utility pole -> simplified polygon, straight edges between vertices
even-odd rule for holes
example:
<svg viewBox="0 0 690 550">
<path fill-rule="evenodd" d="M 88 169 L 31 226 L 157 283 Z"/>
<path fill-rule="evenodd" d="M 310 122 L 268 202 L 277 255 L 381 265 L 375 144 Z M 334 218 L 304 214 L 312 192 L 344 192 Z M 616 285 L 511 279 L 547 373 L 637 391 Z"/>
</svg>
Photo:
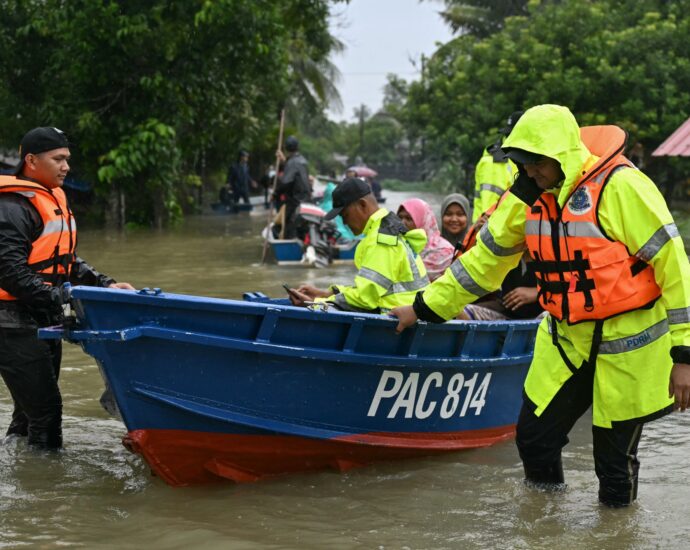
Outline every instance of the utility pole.
<svg viewBox="0 0 690 550">
<path fill-rule="evenodd" d="M 364 133 L 365 111 L 366 108 L 364 104 L 361 104 L 359 111 L 359 148 L 360 156 L 364 157 Z"/>
</svg>

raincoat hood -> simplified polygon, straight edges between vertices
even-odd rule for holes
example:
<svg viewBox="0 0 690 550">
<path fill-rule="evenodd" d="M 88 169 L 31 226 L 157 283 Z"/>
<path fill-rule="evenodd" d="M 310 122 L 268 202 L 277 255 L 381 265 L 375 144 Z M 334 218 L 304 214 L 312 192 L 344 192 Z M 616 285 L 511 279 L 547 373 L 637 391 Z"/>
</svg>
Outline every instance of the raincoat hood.
<svg viewBox="0 0 690 550">
<path fill-rule="evenodd" d="M 402 235 L 416 254 L 420 254 L 425 247 L 427 243 L 427 235 L 423 229 L 414 229 L 408 231 Z"/>
<path fill-rule="evenodd" d="M 583 175 L 583 167 L 591 156 L 591 152 L 582 141 L 579 126 L 573 115 L 568 108 L 557 105 L 544 104 L 527 109 L 504 142 L 502 148 L 516 148 L 554 159 L 558 161 L 565 176 L 564 180 L 560 186 L 552 191 L 558 193 L 559 203 L 563 205 L 573 188 Z"/>
<path fill-rule="evenodd" d="M 388 226 L 387 235 L 397 235 L 397 238 L 404 238 L 416 254 L 419 254 L 424 248 L 427 242 L 427 235 L 423 229 L 418 229 L 408 230 L 404 223 L 395 215 L 392 215 L 392 219 L 388 217 L 390 213 L 386 208 L 380 208 L 370 216 L 364 229 L 363 234 L 367 235 L 373 231 L 378 231 L 382 223 L 386 223 Z"/>
</svg>

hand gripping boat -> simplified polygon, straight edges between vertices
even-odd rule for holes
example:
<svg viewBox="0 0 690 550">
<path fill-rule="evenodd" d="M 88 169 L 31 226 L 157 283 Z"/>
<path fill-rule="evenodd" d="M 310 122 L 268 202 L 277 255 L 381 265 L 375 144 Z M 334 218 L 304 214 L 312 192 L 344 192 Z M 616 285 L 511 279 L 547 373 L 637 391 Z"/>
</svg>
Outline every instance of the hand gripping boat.
<svg viewBox="0 0 690 550">
<path fill-rule="evenodd" d="M 162 293 L 159 289 L 138 292 L 75 286 L 70 293 L 78 321 L 75 328 L 55 327 L 39 331 L 42 338 L 63 338 L 81 343 L 85 351 L 95 357 L 113 393 L 128 432 L 123 442 L 129 449 L 142 455 L 155 474 L 171 485 L 180 486 L 227 480 L 246 482 L 278 474 L 332 468 L 342 471 L 374 461 L 410 457 L 487 446 L 512 437 L 520 406 L 523 381 L 532 356 L 537 321 L 420 323 L 396 336 L 394 319 L 378 315 L 297 308 L 259 294 L 248 294 L 245 301 L 228 300 Z"/>
</svg>

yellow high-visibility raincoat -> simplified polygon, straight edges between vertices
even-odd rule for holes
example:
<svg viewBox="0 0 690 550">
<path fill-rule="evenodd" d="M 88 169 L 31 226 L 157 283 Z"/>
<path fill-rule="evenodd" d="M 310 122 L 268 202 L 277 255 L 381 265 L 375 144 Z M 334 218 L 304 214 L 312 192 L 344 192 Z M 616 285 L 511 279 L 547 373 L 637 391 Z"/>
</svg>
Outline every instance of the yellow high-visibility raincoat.
<svg viewBox="0 0 690 550">
<path fill-rule="evenodd" d="M 408 230 L 396 216 L 383 207 L 371 215 L 363 231 L 364 237 L 357 247 L 354 260 L 357 270 L 353 286 L 332 285 L 331 289 L 336 293 L 328 298 L 320 300 L 337 304 L 341 309 L 358 311 L 389 310 L 395 307 L 412 304 L 415 298 L 416 292 L 427 286 L 429 282 L 424 264 L 419 254 L 426 244 L 427 238 L 423 229 Z"/>
<path fill-rule="evenodd" d="M 668 393 L 672 360 L 670 354 L 672 348 L 690 346 L 690 265 L 675 223 L 659 190 L 649 178 L 634 167 L 613 171 L 600 198 L 598 216 L 600 227 L 610 239 L 623 243 L 631 254 L 651 265 L 662 296 L 650 307 L 621 314 L 604 321 L 600 350 L 596 360 L 593 393 L 593 424 L 607 429 L 615 421 L 650 420 L 669 412 L 673 402 Z M 450 319 L 479 296 L 499 288 L 505 274 L 517 264 L 525 248 L 526 205 L 511 188 L 480 233 L 476 246 L 456 260 L 444 274 L 425 290 L 421 297 L 424 305 L 442 319 Z M 558 160 L 566 177 L 560 187 L 547 191 L 557 195 L 559 205 L 562 209 L 578 182 L 598 160 L 582 142 L 577 122 L 567 108 L 554 105 L 540 105 L 527 110 L 502 146 L 520 149 Z M 539 326 L 533 360 L 524 387 L 526 395 L 536 406 L 535 414 L 541 415 L 560 388 L 573 375 L 552 342 L 550 315 Z M 570 361 L 578 368 L 589 358 L 594 326 L 593 320 L 570 325 L 565 320 L 555 323 L 559 342 Z"/>
<path fill-rule="evenodd" d="M 475 186 L 473 204 L 472 224 L 476 222 L 482 213 L 486 212 L 490 207 L 497 203 L 502 194 L 511 186 L 517 173 L 517 167 L 512 161 L 508 159 L 504 162 L 496 162 L 488 147 L 484 152 L 475 169 Z"/>
</svg>

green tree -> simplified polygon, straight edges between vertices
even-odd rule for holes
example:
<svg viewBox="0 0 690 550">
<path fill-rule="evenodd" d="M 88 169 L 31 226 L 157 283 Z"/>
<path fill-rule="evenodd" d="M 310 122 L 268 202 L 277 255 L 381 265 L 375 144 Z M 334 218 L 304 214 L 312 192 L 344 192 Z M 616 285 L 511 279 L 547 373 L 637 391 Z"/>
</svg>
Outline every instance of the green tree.
<svg viewBox="0 0 690 550">
<path fill-rule="evenodd" d="M 276 126 L 276 114 L 299 83 L 316 77 L 314 71 L 295 71 L 295 45 L 304 42 L 302 58 L 322 67 L 335 43 L 328 37 L 328 0 L 240 0 L 122 1 L 0 0 L 0 68 L 5 76 L 0 86 L 0 113 L 5 123 L 0 130 L 0 142 L 15 145 L 28 126 L 55 125 L 66 131 L 75 144 L 74 165 L 83 177 L 96 183 L 97 193 L 112 205 L 127 203 L 127 219 L 159 226 L 181 211 L 185 187 L 215 170 L 222 170 L 240 145 L 261 139 Z M 325 87 L 311 86 L 317 98 Z"/>
<path fill-rule="evenodd" d="M 483 40 L 461 36 L 440 47 L 429 62 L 427 82 L 412 83 L 406 110 L 413 134 L 424 137 L 441 162 L 449 163 L 462 170 L 475 163 L 485 146 L 495 140 L 498 129 L 512 111 L 543 103 L 558 103 L 570 107 L 582 125 L 612 123 L 623 126 L 631 134 L 631 142 L 640 141 L 650 152 L 690 114 L 690 60 L 687 55 L 687 37 L 690 30 L 690 1 L 665 2 L 658 0 L 594 0 L 586 2 L 572 0 L 555 3 L 531 2 L 529 17 L 508 17 L 503 29 Z"/>
<path fill-rule="evenodd" d="M 445 10 L 440 13 L 454 32 L 481 37 L 486 37 L 501 29 L 506 17 L 520 15 L 526 15 L 528 0 L 442 0 L 445 5 Z"/>
</svg>

